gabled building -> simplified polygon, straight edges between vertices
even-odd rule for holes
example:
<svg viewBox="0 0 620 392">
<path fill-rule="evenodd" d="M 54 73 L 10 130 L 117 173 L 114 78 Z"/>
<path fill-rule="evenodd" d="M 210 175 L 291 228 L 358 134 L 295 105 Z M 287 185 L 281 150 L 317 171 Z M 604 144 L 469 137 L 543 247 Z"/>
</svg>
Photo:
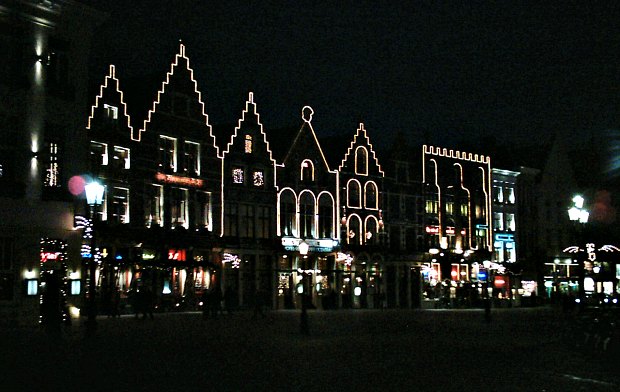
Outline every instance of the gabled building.
<svg viewBox="0 0 620 392">
<path fill-rule="evenodd" d="M 315 307 L 319 298 L 325 295 L 340 292 L 336 255 L 340 244 L 340 236 L 338 224 L 339 188 L 338 171 L 330 169 L 312 126 L 313 109 L 307 106 L 302 109 L 303 123 L 282 162 L 277 167 L 277 236 L 281 238 L 281 242 L 284 252 L 280 257 L 278 266 L 279 272 L 278 291 L 282 306 L 287 307 L 300 306 L 301 297 L 307 297 Z M 336 306 L 333 301 L 329 306 Z M 307 255 L 302 255 L 307 249 Z"/>
<path fill-rule="evenodd" d="M 341 240 L 342 256 L 345 260 L 343 267 L 345 271 L 351 271 L 340 284 L 344 295 L 344 306 L 367 307 L 380 307 L 380 299 L 385 289 L 382 283 L 381 271 L 384 264 L 384 226 L 383 217 L 384 173 L 363 124 L 361 122 L 338 169 L 341 185 L 340 190 Z"/>
<path fill-rule="evenodd" d="M 223 271 L 222 284 L 227 295 L 232 297 L 232 302 L 242 305 L 251 304 L 257 294 L 266 297 L 263 302 L 273 305 L 276 299 L 275 284 L 276 253 L 279 249 L 276 239 L 276 163 L 259 116 L 253 93 L 250 92 L 240 119 L 223 151 L 224 166 L 223 173 L 223 222 L 222 253 Z"/>
</svg>

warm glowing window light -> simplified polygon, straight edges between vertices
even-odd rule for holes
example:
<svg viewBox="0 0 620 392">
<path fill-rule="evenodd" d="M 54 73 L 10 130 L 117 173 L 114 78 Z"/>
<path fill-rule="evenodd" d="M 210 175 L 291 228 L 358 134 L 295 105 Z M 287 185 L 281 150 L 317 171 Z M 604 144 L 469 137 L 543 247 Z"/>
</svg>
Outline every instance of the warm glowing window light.
<svg viewBox="0 0 620 392">
<path fill-rule="evenodd" d="M 244 147 L 245 153 L 249 154 L 252 153 L 253 149 L 252 140 L 252 136 L 246 134 L 245 137 L 245 145 Z"/>
</svg>

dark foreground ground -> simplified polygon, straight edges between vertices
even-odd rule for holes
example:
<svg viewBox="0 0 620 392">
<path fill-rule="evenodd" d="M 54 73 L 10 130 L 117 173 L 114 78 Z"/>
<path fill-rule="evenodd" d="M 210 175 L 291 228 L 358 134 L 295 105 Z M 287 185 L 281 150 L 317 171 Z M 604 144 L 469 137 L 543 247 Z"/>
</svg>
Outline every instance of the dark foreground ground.
<svg viewBox="0 0 620 392">
<path fill-rule="evenodd" d="M 491 323 L 486 324 L 482 310 L 435 310 L 417 311 L 387 310 L 309 311 L 310 337 L 299 334 L 299 312 L 283 311 L 269 313 L 265 318 L 252 319 L 252 314 L 243 312 L 204 321 L 199 313 L 156 314 L 154 321 L 125 317 L 118 319 L 99 318 L 96 337 L 86 338 L 79 321 L 64 329 L 61 340 L 53 341 L 40 328 L 1 330 L 0 353 L 0 390 L 33 391 L 214 391 L 387 391 L 620 391 L 620 378 L 617 365 L 590 352 L 576 349 L 562 337 L 566 318 L 550 308 L 494 309 Z"/>
</svg>

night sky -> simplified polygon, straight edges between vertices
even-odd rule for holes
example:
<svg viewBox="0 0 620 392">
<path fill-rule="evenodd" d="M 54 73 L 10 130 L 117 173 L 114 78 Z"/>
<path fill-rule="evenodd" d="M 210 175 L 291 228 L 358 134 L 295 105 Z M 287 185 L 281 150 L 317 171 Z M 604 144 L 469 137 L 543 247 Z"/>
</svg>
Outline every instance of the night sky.
<svg viewBox="0 0 620 392">
<path fill-rule="evenodd" d="M 254 91 L 263 124 L 269 129 L 301 124 L 300 111 L 305 104 L 314 107 L 313 126 L 319 135 L 353 133 L 362 120 L 375 143 L 387 145 L 398 130 L 407 133 L 414 143 L 426 140 L 445 146 L 491 134 L 501 142 L 515 140 L 519 143 L 548 141 L 558 131 L 567 136 L 599 134 L 620 127 L 620 6 L 613 7 L 614 3 L 528 2 L 505 1 L 484 3 L 427 1 L 401 5 L 396 2 L 256 2 L 234 5 L 214 1 L 98 0 L 93 3 L 110 13 L 108 21 L 98 29 L 94 42 L 91 80 L 102 80 L 110 63 L 116 64 L 120 80 L 148 74 L 163 79 L 178 48 L 179 38 L 184 42 L 212 124 L 235 122 L 244 106 L 248 91 Z M 157 91 L 149 89 L 143 93 L 154 96 Z"/>
</svg>

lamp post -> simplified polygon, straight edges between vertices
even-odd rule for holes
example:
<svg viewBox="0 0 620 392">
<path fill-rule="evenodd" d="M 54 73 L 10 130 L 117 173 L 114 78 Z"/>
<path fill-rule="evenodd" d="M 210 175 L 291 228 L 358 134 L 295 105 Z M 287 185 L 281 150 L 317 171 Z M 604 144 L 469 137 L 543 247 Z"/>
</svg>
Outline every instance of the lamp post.
<svg viewBox="0 0 620 392">
<path fill-rule="evenodd" d="M 575 195 L 572 199 L 573 205 L 568 210 L 569 219 L 576 225 L 578 229 L 578 233 L 581 233 L 581 227 L 588 222 L 589 216 L 589 211 L 584 206 L 585 199 L 580 195 Z M 582 260 L 578 260 L 578 268 L 579 290 L 579 296 L 578 294 L 579 303 L 582 304 L 585 298 L 584 277 L 585 279 L 584 270 L 585 266 Z M 579 238 L 577 240 L 581 241 L 583 239 Z M 577 226 L 577 223 L 581 224 Z"/>
<path fill-rule="evenodd" d="M 307 310 L 306 287 L 307 271 L 302 271 L 302 282 L 303 291 L 301 294 L 301 307 L 300 326 L 300 330 L 301 334 L 305 335 L 309 335 L 309 330 Z M 299 243 L 299 252 L 302 259 L 303 260 L 307 259 L 309 249 L 309 245 L 303 240 Z M 302 265 L 306 266 L 305 261 Z"/>
<path fill-rule="evenodd" d="M 96 281 L 95 277 L 96 271 L 96 257 L 95 248 L 96 246 L 94 224 L 95 218 L 95 208 L 102 204 L 105 187 L 96 181 L 93 181 L 85 186 L 85 191 L 87 203 L 90 207 L 91 231 L 90 257 L 89 266 L 89 281 L 88 288 L 89 292 L 88 303 L 88 318 L 86 324 L 88 331 L 92 333 L 96 328 L 96 313 L 95 303 Z"/>
</svg>

